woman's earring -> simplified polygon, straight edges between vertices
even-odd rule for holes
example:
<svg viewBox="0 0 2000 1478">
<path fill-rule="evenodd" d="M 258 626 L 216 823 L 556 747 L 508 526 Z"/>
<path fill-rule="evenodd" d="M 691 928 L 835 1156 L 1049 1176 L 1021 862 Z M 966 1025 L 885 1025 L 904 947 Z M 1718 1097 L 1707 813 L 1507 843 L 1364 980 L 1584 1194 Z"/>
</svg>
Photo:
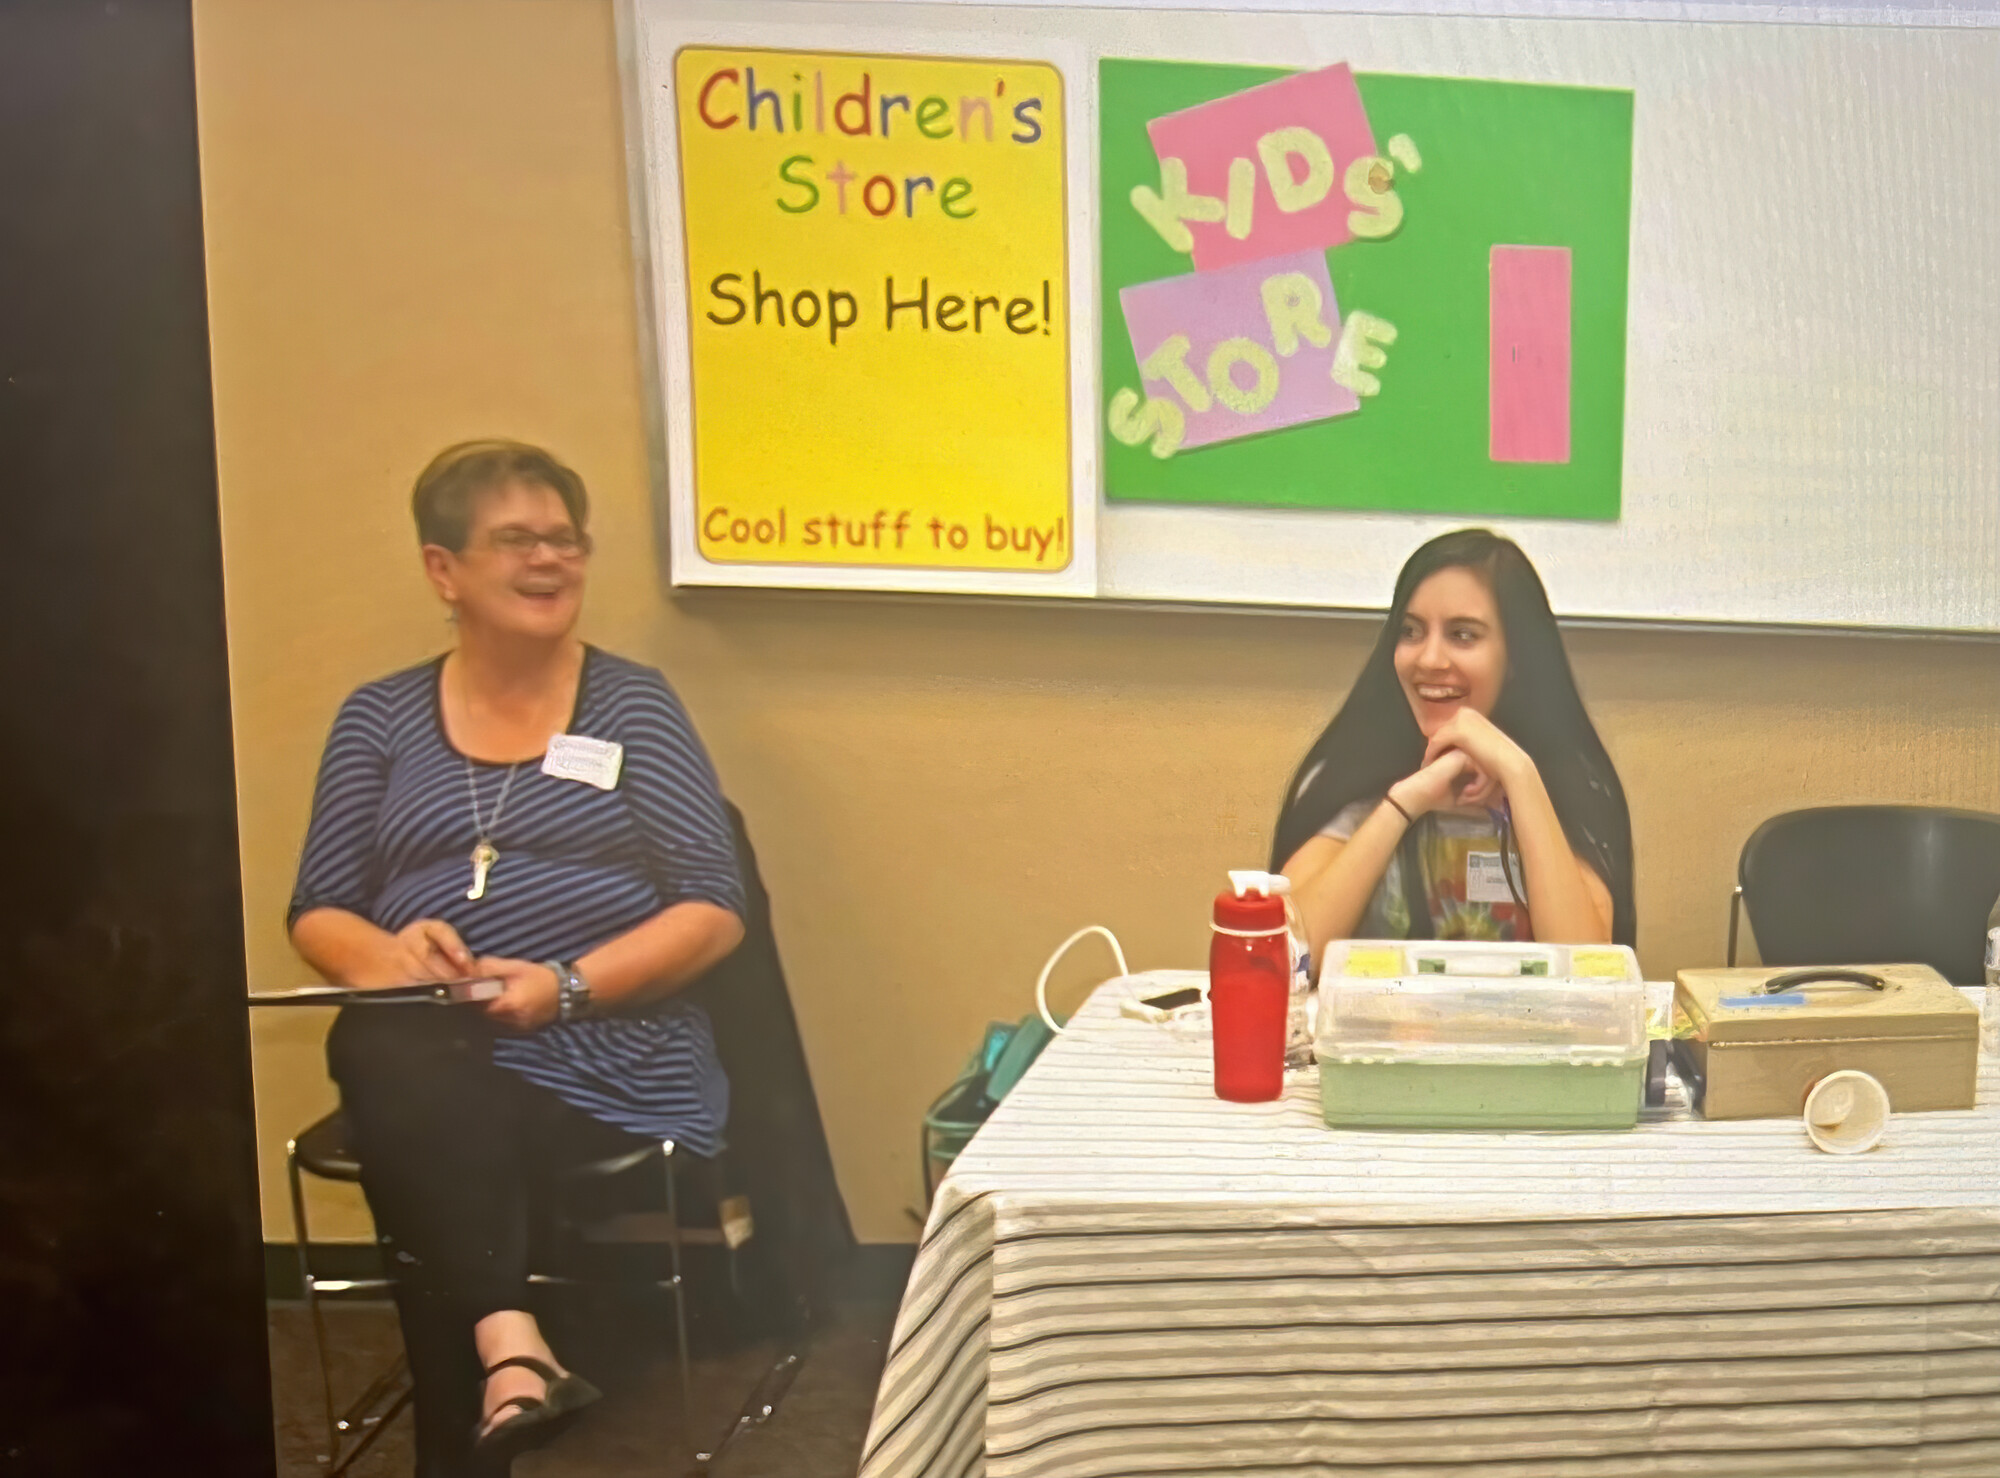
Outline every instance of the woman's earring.
<svg viewBox="0 0 2000 1478">
<path fill-rule="evenodd" d="M 445 618 L 448 624 L 457 624 L 459 617 L 457 608 L 455 604 L 448 604 L 447 610 Z"/>
</svg>

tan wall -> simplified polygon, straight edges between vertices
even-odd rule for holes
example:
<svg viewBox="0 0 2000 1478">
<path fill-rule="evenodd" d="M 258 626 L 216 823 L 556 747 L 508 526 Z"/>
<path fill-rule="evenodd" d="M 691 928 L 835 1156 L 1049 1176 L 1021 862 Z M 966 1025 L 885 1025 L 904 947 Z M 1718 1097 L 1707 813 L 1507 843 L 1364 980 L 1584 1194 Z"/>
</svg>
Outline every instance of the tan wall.
<svg viewBox="0 0 2000 1478">
<path fill-rule="evenodd" d="M 799 1013 L 846 1195 L 865 1240 L 911 1237 L 917 1118 L 991 1018 L 1023 1013 L 1045 952 L 1082 922 L 1111 924 L 1139 967 L 1198 964 L 1205 949 L 1205 903 L 1225 867 L 1261 861 L 1282 781 L 1355 672 L 1373 631 L 1355 620 L 722 593 L 670 598 L 655 562 L 610 0 L 197 0 L 197 63 L 250 969 L 260 987 L 300 979 L 281 924 L 321 741 L 338 701 L 354 684 L 435 652 L 447 633 L 419 573 L 404 501 L 414 471 L 445 441 L 496 433 L 547 442 L 582 470 L 598 503 L 588 636 L 663 667 L 687 701 L 760 846 Z M 1582 631 L 1570 642 L 1586 696 L 1630 791 L 1638 852 L 1641 953 L 1650 974 L 1720 960 L 1735 849 L 1761 816 L 1799 804 L 1890 798 L 2000 810 L 2000 664 L 1991 645 L 1826 637 Z M 260 1013 L 254 1040 L 268 1231 L 284 1236 L 283 1139 L 330 1104 L 315 1013 Z M 364 1235 L 359 1203 L 349 1199 L 319 1234 Z"/>
</svg>

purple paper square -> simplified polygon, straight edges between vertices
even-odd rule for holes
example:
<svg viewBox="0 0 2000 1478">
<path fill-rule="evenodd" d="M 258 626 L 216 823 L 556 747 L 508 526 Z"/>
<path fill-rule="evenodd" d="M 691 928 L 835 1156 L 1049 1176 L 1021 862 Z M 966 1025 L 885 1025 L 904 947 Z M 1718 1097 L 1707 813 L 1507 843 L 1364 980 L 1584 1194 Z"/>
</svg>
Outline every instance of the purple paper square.
<svg viewBox="0 0 2000 1478">
<path fill-rule="evenodd" d="M 1122 288 L 1120 304 L 1147 395 L 1179 405 L 1185 418 L 1184 449 L 1348 414 L 1359 408 L 1359 397 L 1330 378 L 1341 324 L 1324 251 L 1312 250 Z M 1165 346 L 1170 347 L 1151 374 L 1143 369 Z M 1176 356 L 1168 342 L 1185 339 L 1186 348 Z"/>
</svg>

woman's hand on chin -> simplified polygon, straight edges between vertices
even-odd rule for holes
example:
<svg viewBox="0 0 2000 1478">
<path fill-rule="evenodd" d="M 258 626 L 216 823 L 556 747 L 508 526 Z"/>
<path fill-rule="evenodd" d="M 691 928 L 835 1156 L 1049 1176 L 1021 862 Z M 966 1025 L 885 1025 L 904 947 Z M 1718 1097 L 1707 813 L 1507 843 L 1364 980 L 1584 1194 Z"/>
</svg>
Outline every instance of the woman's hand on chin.
<svg viewBox="0 0 2000 1478">
<path fill-rule="evenodd" d="M 524 1034 L 533 1032 L 558 1019 L 561 987 L 554 971 L 546 964 L 516 959 L 482 957 L 476 963 L 477 974 L 497 978 L 504 983 L 503 993 L 484 1004 L 485 1015 L 505 1030 Z"/>
<path fill-rule="evenodd" d="M 1467 754 L 1460 750 L 1452 749 L 1428 760 L 1418 772 L 1390 786 L 1389 793 L 1391 800 L 1412 819 L 1432 811 L 1451 808 L 1475 784 L 1485 780 Z"/>
<path fill-rule="evenodd" d="M 1425 756 L 1426 769 L 1452 753 L 1466 756 L 1470 778 L 1456 793 L 1455 800 L 1467 804 L 1488 806 L 1503 804 L 1510 781 L 1532 772 L 1534 764 L 1525 751 L 1485 716 L 1472 709 L 1460 709 L 1428 739 Z"/>
</svg>

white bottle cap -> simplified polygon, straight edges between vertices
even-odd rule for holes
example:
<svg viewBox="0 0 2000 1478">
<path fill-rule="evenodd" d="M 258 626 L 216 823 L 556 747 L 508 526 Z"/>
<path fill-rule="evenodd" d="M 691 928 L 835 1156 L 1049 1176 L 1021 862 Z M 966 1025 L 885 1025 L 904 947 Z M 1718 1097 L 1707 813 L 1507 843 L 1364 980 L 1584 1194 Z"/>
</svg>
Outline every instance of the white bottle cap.
<svg viewBox="0 0 2000 1478">
<path fill-rule="evenodd" d="M 1284 896 L 1290 894 L 1290 883 L 1287 876 L 1259 871 L 1233 870 L 1228 873 L 1229 880 L 1237 897 L 1247 896 L 1253 891 L 1262 896 Z"/>
<path fill-rule="evenodd" d="M 1890 1100 L 1884 1086 L 1870 1074 L 1852 1070 L 1840 1070 L 1820 1079 L 1808 1093 L 1803 1112 L 1804 1127 L 1813 1144 L 1822 1151 L 1837 1154 L 1856 1154 L 1872 1149 L 1882 1138 L 1890 1112 Z"/>
</svg>

